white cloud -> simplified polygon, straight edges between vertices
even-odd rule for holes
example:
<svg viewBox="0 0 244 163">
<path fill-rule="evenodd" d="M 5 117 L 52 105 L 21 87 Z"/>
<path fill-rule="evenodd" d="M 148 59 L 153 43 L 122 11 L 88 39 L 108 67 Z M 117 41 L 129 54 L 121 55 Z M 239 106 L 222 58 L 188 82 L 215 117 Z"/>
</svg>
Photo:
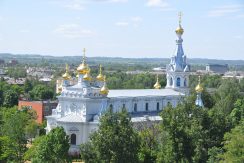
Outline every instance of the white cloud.
<svg viewBox="0 0 244 163">
<path fill-rule="evenodd" d="M 209 10 L 208 16 L 211 17 L 221 17 L 226 16 L 232 14 L 238 13 L 242 8 L 244 6 L 240 5 L 224 5 L 226 6 L 221 6 L 217 7 L 214 9 L 210 11 Z"/>
<path fill-rule="evenodd" d="M 73 4 L 68 4 L 63 7 L 65 7 L 72 10 L 84 10 L 84 6 L 79 3 L 71 3 Z"/>
<path fill-rule="evenodd" d="M 121 27 L 127 27 L 129 24 L 129 22 L 123 21 L 118 21 L 120 22 L 116 22 L 115 25 Z"/>
<path fill-rule="evenodd" d="M 89 29 L 85 29 L 80 26 L 81 25 L 75 24 L 63 24 L 65 25 L 61 25 L 56 29 L 54 31 L 55 33 L 67 38 L 74 38 L 89 37 L 93 36 L 95 34 L 94 31 L 93 31 Z"/>
<path fill-rule="evenodd" d="M 27 29 L 21 29 L 20 32 L 23 33 L 29 33 L 31 31 Z"/>
<path fill-rule="evenodd" d="M 127 18 L 127 20 L 125 21 L 119 21 L 114 24 L 117 26 L 122 27 L 126 27 L 132 25 L 134 27 L 138 27 L 143 20 L 142 17 L 138 16 L 134 16 L 134 17 Z"/>
<path fill-rule="evenodd" d="M 143 20 L 142 17 L 136 16 L 135 17 L 131 17 L 130 19 L 134 27 L 138 27 Z"/>
<path fill-rule="evenodd" d="M 172 10 L 172 9 L 169 4 L 169 3 L 164 0 L 148 0 L 146 4 L 146 6 L 151 7 L 157 7 L 162 9 L 163 10 Z"/>
<path fill-rule="evenodd" d="M 115 3 L 119 3 L 128 2 L 128 0 L 94 0 L 92 1 L 98 2 L 102 2 Z"/>
</svg>

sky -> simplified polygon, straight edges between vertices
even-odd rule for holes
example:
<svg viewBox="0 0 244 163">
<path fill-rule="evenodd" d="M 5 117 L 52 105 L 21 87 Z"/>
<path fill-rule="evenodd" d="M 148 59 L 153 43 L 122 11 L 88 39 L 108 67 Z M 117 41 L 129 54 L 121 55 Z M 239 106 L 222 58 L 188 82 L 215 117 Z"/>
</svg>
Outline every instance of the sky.
<svg viewBox="0 0 244 163">
<path fill-rule="evenodd" d="M 232 59 L 238 60 L 243 59 L 244 53 L 244 0 L 206 0 L 202 1 L 190 0 L 0 0 L 0 53 L 27 54 L 35 54 L 59 56 L 77 56 L 82 55 L 83 48 L 86 48 L 88 57 L 100 56 L 115 57 L 148 58 L 156 57 L 159 58 L 167 58 L 173 55 L 175 48 L 175 41 L 176 37 L 175 30 L 178 25 L 178 11 L 183 12 L 182 25 L 185 31 L 183 35 L 183 46 L 185 54 L 190 58 Z"/>
</svg>

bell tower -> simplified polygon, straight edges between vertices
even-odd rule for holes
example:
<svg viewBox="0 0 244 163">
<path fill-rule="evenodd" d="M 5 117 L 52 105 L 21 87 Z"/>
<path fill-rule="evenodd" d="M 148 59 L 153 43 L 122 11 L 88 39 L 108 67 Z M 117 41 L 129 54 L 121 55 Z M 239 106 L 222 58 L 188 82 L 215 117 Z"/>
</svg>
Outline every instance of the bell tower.
<svg viewBox="0 0 244 163">
<path fill-rule="evenodd" d="M 171 58 L 170 64 L 168 65 L 167 66 L 166 73 L 167 71 L 167 83 L 166 88 L 169 88 L 177 90 L 183 90 L 188 88 L 189 84 L 189 77 L 190 67 L 187 63 L 186 60 L 186 56 L 184 53 L 182 44 L 183 42 L 182 36 L 184 32 L 184 30 L 181 25 L 182 18 L 182 14 L 180 11 L 179 16 L 179 24 L 176 30 L 175 31 L 177 36 L 176 43 L 176 49 L 174 54 Z"/>
</svg>

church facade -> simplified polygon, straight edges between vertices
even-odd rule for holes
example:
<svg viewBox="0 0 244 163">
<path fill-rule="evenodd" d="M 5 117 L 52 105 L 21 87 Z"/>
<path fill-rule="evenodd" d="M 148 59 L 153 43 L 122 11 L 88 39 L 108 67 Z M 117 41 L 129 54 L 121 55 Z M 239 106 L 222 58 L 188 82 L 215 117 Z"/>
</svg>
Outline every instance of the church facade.
<svg viewBox="0 0 244 163">
<path fill-rule="evenodd" d="M 159 112 L 170 103 L 174 108 L 188 92 L 190 66 L 186 63 L 186 56 L 183 51 L 182 44 L 183 40 L 182 35 L 184 31 L 181 26 L 181 22 L 179 22 L 179 26 L 175 31 L 177 36 L 175 53 L 171 58 L 170 64 L 167 67 L 167 83 L 166 88 L 161 88 L 157 76 L 157 81 L 153 89 L 134 89 L 112 90 L 108 90 L 106 82 L 106 78 L 102 73 L 102 69 L 100 66 L 100 72 L 94 80 L 90 75 L 90 68 L 86 62 L 85 51 L 82 62 L 77 69 L 78 73 L 78 84 L 72 85 L 70 81 L 71 79 L 67 65 L 66 72 L 63 76 L 62 89 L 61 93 L 58 97 L 59 102 L 57 108 L 52 110 L 52 115 L 47 117 L 47 126 L 46 128 L 47 132 L 58 126 L 62 126 L 70 137 L 71 142 L 71 152 L 78 151 L 80 144 L 89 141 L 89 135 L 98 128 L 99 118 L 107 108 L 111 108 L 115 112 L 119 111 L 123 108 L 126 108 L 131 117 L 133 122 L 135 123 L 148 120 L 153 121 L 160 121 Z"/>
</svg>

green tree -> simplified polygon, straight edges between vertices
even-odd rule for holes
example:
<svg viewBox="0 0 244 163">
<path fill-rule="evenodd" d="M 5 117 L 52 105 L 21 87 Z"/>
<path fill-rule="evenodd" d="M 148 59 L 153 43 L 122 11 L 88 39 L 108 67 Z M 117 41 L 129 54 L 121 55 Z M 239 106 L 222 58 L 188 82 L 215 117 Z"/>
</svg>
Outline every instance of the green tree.
<svg viewBox="0 0 244 163">
<path fill-rule="evenodd" d="M 90 140 L 91 145 L 83 145 L 81 151 L 88 151 L 88 149 L 84 149 L 84 147 L 89 147 L 89 146 L 93 148 L 97 156 L 95 157 L 101 162 L 106 162 L 125 163 L 123 162 L 131 163 L 138 162 L 138 153 L 140 144 L 138 135 L 133 128 L 131 120 L 128 114 L 125 109 L 122 109 L 122 112 L 114 113 L 113 114 L 112 109 L 108 109 L 110 110 L 101 117 L 100 122 L 99 129 L 91 135 Z M 81 153 L 81 157 L 85 155 L 84 153 Z M 86 158 L 81 158 L 84 159 Z M 83 160 L 86 161 L 88 160 Z"/>
<path fill-rule="evenodd" d="M 219 157 L 223 159 L 224 160 L 220 162 L 226 163 L 224 162 L 242 163 L 244 162 L 244 121 L 243 121 L 239 124 L 241 125 L 236 126 L 235 128 L 231 130 L 231 132 L 225 134 L 224 148 L 225 152 L 219 156 Z"/>
<path fill-rule="evenodd" d="M 151 163 L 156 162 L 158 149 L 158 138 L 160 134 L 158 124 L 153 124 L 152 122 L 148 121 L 144 122 L 146 123 L 141 122 L 140 126 L 142 126 L 138 128 L 141 128 L 139 132 L 140 140 L 140 145 L 139 156 L 140 162 L 149 163 L 149 162 Z M 138 123 L 137 125 L 139 125 Z"/>
<path fill-rule="evenodd" d="M 4 105 L 3 104 L 4 99 L 3 92 L 0 88 L 0 106 Z"/>
<path fill-rule="evenodd" d="M 52 90 L 46 86 L 44 85 L 36 85 L 30 93 L 30 94 L 32 98 L 32 99 L 37 100 L 43 100 L 52 99 L 54 94 L 53 90 Z"/>
<path fill-rule="evenodd" d="M 3 105 L 6 107 L 12 107 L 18 104 L 18 95 L 15 91 L 11 90 L 7 90 L 9 91 L 4 92 L 4 100 Z"/>
<path fill-rule="evenodd" d="M 160 139 L 159 154 L 158 152 L 157 162 L 206 162 L 208 156 L 207 152 L 208 146 L 208 129 L 210 121 L 208 117 L 208 114 L 206 109 L 196 107 L 192 102 L 185 101 L 184 103 L 180 104 L 175 108 L 170 105 L 163 110 L 161 114 L 162 120 L 161 128 L 162 132 Z"/>
<path fill-rule="evenodd" d="M 33 87 L 31 81 L 28 79 L 26 79 L 24 85 L 24 92 L 27 93 L 32 90 Z"/>
<path fill-rule="evenodd" d="M 33 161 L 31 162 L 46 163 L 55 163 L 57 162 L 62 163 L 67 162 L 69 161 L 68 152 L 70 146 L 69 143 L 69 138 L 62 127 L 57 127 L 52 130 L 45 136 L 43 136 L 35 141 L 37 142 L 34 141 L 33 145 L 28 151 L 25 158 L 27 159 L 31 159 Z"/>
<path fill-rule="evenodd" d="M 12 160 L 15 161 L 20 162 L 23 160 L 23 156 L 27 148 L 26 147 L 27 141 L 25 133 L 25 129 L 24 129 L 28 122 L 29 118 L 28 114 L 26 114 L 26 112 L 17 111 L 17 109 L 15 108 L 7 108 L 9 109 L 5 109 L 4 114 L 3 135 L 8 137 L 11 141 L 10 140 L 9 146 L 12 152 L 14 153 L 10 156 L 9 156 L 8 160 Z"/>
<path fill-rule="evenodd" d="M 11 147 L 11 143 L 12 143 L 9 137 L 5 136 L 0 136 L 0 162 L 7 162 L 8 158 L 12 156 L 13 154 L 14 156 L 14 152 L 12 148 Z"/>
</svg>

